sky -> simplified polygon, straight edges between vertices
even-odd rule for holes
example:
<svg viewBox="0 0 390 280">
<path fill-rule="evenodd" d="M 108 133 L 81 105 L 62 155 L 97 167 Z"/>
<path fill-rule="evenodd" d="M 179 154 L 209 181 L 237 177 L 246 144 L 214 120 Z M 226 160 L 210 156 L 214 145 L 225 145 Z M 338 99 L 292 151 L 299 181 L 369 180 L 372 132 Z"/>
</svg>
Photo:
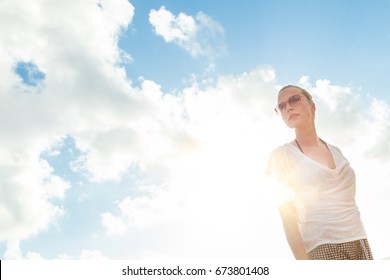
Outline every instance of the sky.
<svg viewBox="0 0 390 280">
<path fill-rule="evenodd" d="M 311 92 L 317 105 L 316 123 L 320 137 L 343 151 L 357 174 L 357 201 L 375 259 L 390 258 L 390 226 L 386 217 L 390 210 L 390 98 L 387 81 L 390 70 L 390 0 L 362 1 L 268 1 L 236 0 L 216 1 L 112 0 L 26 1 L 1 0 L 0 8 L 0 259 L 60 259 L 201 260 L 212 259 L 253 260 L 257 259 L 288 260 L 293 259 L 284 235 L 277 207 L 280 196 L 263 174 L 270 152 L 295 137 L 273 110 L 278 89 L 287 84 L 298 84 Z"/>
</svg>

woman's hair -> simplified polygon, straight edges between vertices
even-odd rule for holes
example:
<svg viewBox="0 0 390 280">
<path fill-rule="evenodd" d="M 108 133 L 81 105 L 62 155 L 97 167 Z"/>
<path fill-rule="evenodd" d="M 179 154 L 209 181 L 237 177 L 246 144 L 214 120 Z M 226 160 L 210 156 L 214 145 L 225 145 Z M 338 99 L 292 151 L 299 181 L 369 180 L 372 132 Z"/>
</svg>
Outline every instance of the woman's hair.
<svg viewBox="0 0 390 280">
<path fill-rule="evenodd" d="M 313 102 L 312 99 L 313 99 L 311 94 L 306 90 L 298 86 L 294 85 L 289 85 L 285 86 L 281 89 L 279 90 L 278 97 L 282 91 L 288 88 L 295 88 L 300 90 L 302 94 L 306 97 L 309 102 L 311 103 Z"/>
</svg>

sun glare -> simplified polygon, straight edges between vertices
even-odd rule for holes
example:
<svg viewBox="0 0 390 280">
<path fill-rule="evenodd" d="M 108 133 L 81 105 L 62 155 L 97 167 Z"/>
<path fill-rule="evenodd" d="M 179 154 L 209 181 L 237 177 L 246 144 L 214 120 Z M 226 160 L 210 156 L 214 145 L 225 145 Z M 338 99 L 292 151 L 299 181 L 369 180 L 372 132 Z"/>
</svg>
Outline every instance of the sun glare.
<svg viewBox="0 0 390 280">
<path fill-rule="evenodd" d="M 279 231 L 279 219 L 277 206 L 285 195 L 282 188 L 264 177 L 265 166 L 270 152 L 269 147 L 275 144 L 274 140 L 263 137 L 257 125 L 242 117 L 233 115 L 219 119 L 210 120 L 208 124 L 198 128 L 196 133 L 199 144 L 196 149 L 190 149 L 171 162 L 172 174 L 172 189 L 182 197 L 181 215 L 191 236 L 196 236 L 198 241 L 211 247 L 217 247 L 220 252 L 224 252 L 224 242 L 229 242 L 243 238 L 269 240 L 275 239 L 275 231 Z M 267 227 L 260 221 L 267 221 Z M 214 242 L 216 237 L 219 242 Z M 263 242 L 258 242 L 258 247 Z M 249 238 L 251 234 L 256 235 Z M 194 242 L 192 246 L 197 247 Z"/>
</svg>

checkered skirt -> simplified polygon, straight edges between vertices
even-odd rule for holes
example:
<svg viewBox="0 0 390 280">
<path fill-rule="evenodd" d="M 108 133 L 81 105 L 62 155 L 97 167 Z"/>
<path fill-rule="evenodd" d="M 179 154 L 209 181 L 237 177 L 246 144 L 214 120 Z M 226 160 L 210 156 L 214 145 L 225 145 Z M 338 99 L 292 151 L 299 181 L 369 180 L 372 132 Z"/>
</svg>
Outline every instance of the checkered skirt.
<svg viewBox="0 0 390 280">
<path fill-rule="evenodd" d="M 326 244 L 320 245 L 308 253 L 308 258 L 312 260 L 372 260 L 373 258 L 371 250 L 367 239 L 361 239 L 359 240 L 342 243 Z"/>
</svg>

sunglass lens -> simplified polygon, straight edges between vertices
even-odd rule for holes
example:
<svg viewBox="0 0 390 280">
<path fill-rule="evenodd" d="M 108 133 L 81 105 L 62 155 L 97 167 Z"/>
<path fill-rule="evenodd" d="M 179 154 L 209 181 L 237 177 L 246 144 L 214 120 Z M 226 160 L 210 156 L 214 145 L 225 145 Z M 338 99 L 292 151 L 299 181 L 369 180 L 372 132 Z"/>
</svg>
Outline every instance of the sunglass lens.
<svg viewBox="0 0 390 280">
<path fill-rule="evenodd" d="M 288 101 L 291 107 L 292 106 L 297 106 L 301 100 L 301 96 L 300 95 L 296 95 L 291 97 L 290 97 Z"/>
</svg>

